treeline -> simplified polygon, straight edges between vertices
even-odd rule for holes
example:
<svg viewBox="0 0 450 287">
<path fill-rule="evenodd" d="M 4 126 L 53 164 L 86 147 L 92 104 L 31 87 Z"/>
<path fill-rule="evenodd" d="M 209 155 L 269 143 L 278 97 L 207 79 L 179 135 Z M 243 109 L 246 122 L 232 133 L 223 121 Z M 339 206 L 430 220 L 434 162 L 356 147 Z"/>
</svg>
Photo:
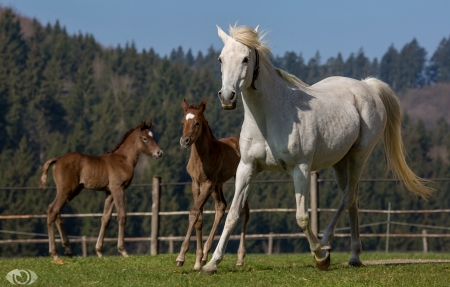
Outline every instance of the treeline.
<svg viewBox="0 0 450 287">
<path fill-rule="evenodd" d="M 115 146 L 125 132 L 145 119 L 153 119 L 153 132 L 158 143 L 165 155 L 157 162 L 143 155 L 138 164 L 133 183 L 149 183 L 154 175 L 161 175 L 164 182 L 178 182 L 191 181 L 185 169 L 190 152 L 179 147 L 182 111 L 180 105 L 183 98 L 197 104 L 205 97 L 208 101 L 206 116 L 217 138 L 233 135 L 238 136 L 243 118 L 242 102 L 232 113 L 222 110 L 215 96 L 221 85 L 218 52 L 211 47 L 206 54 L 175 49 L 166 57 L 159 56 L 151 49 L 138 51 L 133 43 L 113 48 L 102 47 L 91 35 L 69 35 L 58 22 L 44 26 L 35 20 L 29 21 L 28 34 L 24 36 L 19 17 L 10 9 L 5 9 L 0 20 L 0 187 L 37 186 L 41 166 L 46 159 L 74 151 L 97 155 L 107 152 Z M 426 51 L 414 40 L 399 51 L 391 46 L 381 60 L 369 60 L 361 50 L 344 61 L 341 54 L 322 63 L 319 54 L 306 62 L 299 53 L 290 52 L 273 60 L 275 65 L 298 76 L 307 83 L 312 84 L 328 76 L 341 75 L 357 78 L 376 76 L 387 82 L 398 92 L 437 82 L 450 82 L 450 38 L 444 38 L 430 59 L 426 59 Z M 448 160 L 433 153 L 434 149 L 446 149 L 450 143 L 450 128 L 447 122 L 440 120 L 435 130 L 427 131 L 422 122 L 412 122 L 405 116 L 405 142 L 411 167 L 422 177 L 450 177 Z M 386 208 L 391 201 L 394 209 L 425 208 L 448 208 L 448 183 L 432 184 L 437 190 L 436 195 L 427 202 L 413 198 L 400 183 L 361 183 L 360 208 Z M 49 189 L 45 191 L 0 190 L 0 214 L 44 214 L 48 205 L 54 198 L 55 190 Z M 250 194 L 250 208 L 277 207 L 295 208 L 292 204 L 294 195 L 292 184 L 255 184 Z M 292 213 L 284 214 L 251 214 L 248 233 L 268 233 L 301 232 Z M 193 205 L 190 187 L 164 186 L 162 197 L 162 211 L 187 210 Z M 64 209 L 63 213 L 103 212 L 104 196 L 101 192 L 85 191 Z M 127 189 L 126 211 L 151 211 L 151 198 L 149 188 L 136 188 Z M 41 219 L 0 221 L 0 230 L 46 233 L 46 221 Z M 65 219 L 69 235 L 97 236 L 101 219 Z M 9 244 L 0 246 L 0 256 L 48 255 L 47 245 Z M 370 158 L 364 173 L 364 178 L 386 178 L 383 147 L 380 143 Z M 161 235 L 184 235 L 188 216 L 163 217 Z M 320 207 L 338 207 L 341 195 L 334 183 L 325 183 L 321 186 Z M 129 217 L 125 236 L 147 236 L 150 232 L 150 218 Z M 398 220 L 445 226 L 445 215 L 409 215 Z M 309 247 L 304 240 L 277 241 L 279 252 L 307 251 Z M 420 249 L 421 241 L 413 239 L 390 240 L 393 250 Z M 383 247 L 384 240 L 376 239 L 363 240 L 364 248 L 371 250 Z M 264 241 L 249 241 L 247 247 L 249 252 L 263 251 L 266 246 Z M 433 250 L 449 249 L 449 241 L 436 239 L 429 245 Z M 132 244 L 131 253 L 148 252 L 148 244 Z M 336 239 L 335 248 L 348 250 L 349 239 Z M 361 223 L 386 220 L 379 216 L 361 217 Z M 113 221 L 107 232 L 107 237 L 116 237 L 117 225 Z M 263 173 L 259 178 L 288 178 L 280 174 Z M 105 252 L 116 255 L 115 243 L 105 245 Z M 321 172 L 321 178 L 334 178 L 330 169 Z M 233 187 L 227 186 L 226 200 L 231 203 Z M 362 232 L 385 232 L 383 225 Z M 321 229 L 328 222 L 329 216 L 325 213 L 321 218 Z M 2 234 L 3 239 L 24 237 L 16 234 Z M 418 232 L 413 228 L 402 226 L 399 232 Z M 205 230 L 211 226 L 212 220 L 206 215 Z M 237 249 L 236 243 L 230 242 L 230 250 Z M 212 203 L 208 203 L 207 209 L 212 209 Z M 93 251 L 93 244 L 87 247 Z"/>
</svg>

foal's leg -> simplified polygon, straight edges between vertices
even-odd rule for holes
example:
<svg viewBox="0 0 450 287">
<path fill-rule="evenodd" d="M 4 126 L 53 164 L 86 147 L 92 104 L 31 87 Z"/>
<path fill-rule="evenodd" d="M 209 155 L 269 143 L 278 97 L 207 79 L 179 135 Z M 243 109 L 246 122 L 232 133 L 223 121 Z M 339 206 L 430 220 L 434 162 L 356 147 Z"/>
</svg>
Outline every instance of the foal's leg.
<svg viewBox="0 0 450 287">
<path fill-rule="evenodd" d="M 211 260 L 202 268 L 202 274 L 211 274 L 217 272 L 217 266 L 223 258 L 226 246 L 232 231 L 236 224 L 240 213 L 246 202 L 250 185 L 259 172 L 254 167 L 253 163 L 246 164 L 241 160 L 237 169 L 235 194 L 228 214 L 226 218 L 224 229 Z"/>
<path fill-rule="evenodd" d="M 307 200 L 307 196 L 309 192 L 310 188 L 310 170 L 308 164 L 301 164 L 293 170 L 292 175 L 294 180 L 295 192 L 296 203 L 297 207 L 296 219 L 298 224 L 302 229 L 310 245 L 310 250 L 314 253 L 316 262 L 316 266 L 321 270 L 326 270 L 330 264 L 330 256 L 328 251 L 322 250 L 322 246 L 320 242 L 316 236 L 312 233 L 310 223 L 308 212 Z"/>
<path fill-rule="evenodd" d="M 211 181 L 206 181 L 201 184 L 200 189 L 200 193 L 198 197 L 195 201 L 194 205 L 190 212 L 189 217 L 189 224 L 187 232 L 185 239 L 182 244 L 180 252 L 177 258 L 177 266 L 182 266 L 184 262 L 185 255 L 189 248 L 190 240 L 194 225 L 198 228 L 201 224 L 197 225 L 196 224 L 202 215 L 204 205 L 211 194 L 213 189 L 213 185 Z M 193 268 L 197 270 L 201 268 L 201 260 L 203 256 L 203 251 L 201 245 L 197 246 L 196 257 L 196 262 Z M 201 229 L 196 229 L 197 234 L 201 234 Z"/>
<path fill-rule="evenodd" d="M 58 214 L 55 222 L 59 232 L 62 242 L 62 244 L 65 249 L 65 255 L 69 257 L 72 257 L 72 253 L 71 249 L 70 244 L 67 233 L 63 225 L 60 212 Z"/>
<path fill-rule="evenodd" d="M 244 205 L 243 209 L 241 210 L 240 217 L 241 222 L 242 226 L 240 239 L 240 243 L 238 251 L 238 259 L 236 265 L 240 266 L 244 265 L 244 258 L 246 254 L 245 245 L 245 239 L 246 229 L 249 218 L 249 211 L 248 200 L 247 200 Z"/>
<path fill-rule="evenodd" d="M 196 260 L 194 266 L 194 270 L 198 270 L 201 268 L 202 264 L 201 265 L 201 260 L 203 256 L 203 237 L 202 233 L 203 221 L 203 206 L 199 209 L 199 213 L 197 219 L 195 223 L 196 237 L 197 242 L 196 247 Z M 208 196 L 205 200 L 205 204 L 206 202 L 209 197 Z"/>
<path fill-rule="evenodd" d="M 63 223 L 60 212 L 58 214 L 55 222 L 59 232 L 62 242 L 62 244 L 65 249 L 65 255 L 69 257 L 72 257 L 72 253 L 68 236 L 63 224 Z M 74 198 L 81 192 L 82 188 L 83 187 L 78 187 L 76 190 L 69 194 L 69 198 L 67 199 L 67 203 L 71 201 Z"/>
<path fill-rule="evenodd" d="M 125 257 L 126 257 L 130 256 L 127 254 L 124 242 L 124 231 L 126 223 L 127 215 L 125 210 L 124 195 L 124 189 L 121 187 L 115 187 L 114 189 L 110 188 L 113 199 L 113 201 L 115 205 L 117 213 L 117 218 L 119 227 L 118 234 L 118 242 L 117 246 L 119 253 Z"/>
<path fill-rule="evenodd" d="M 183 265 L 185 261 L 185 255 L 189 249 L 190 242 L 190 238 L 192 233 L 192 229 L 191 231 L 188 229 L 185 239 L 182 244 L 181 247 L 180 252 L 176 260 L 176 265 L 179 267 L 183 266 Z M 200 192 L 200 187 L 199 183 L 193 180 L 191 185 L 194 203 L 197 202 Z M 199 234 L 198 232 L 196 233 L 197 237 L 197 245 L 198 243 L 198 238 Z M 187 244 L 184 243 L 187 242 Z"/>
<path fill-rule="evenodd" d="M 98 256 L 98 257 L 102 257 L 102 250 L 104 238 L 106 230 L 109 225 L 111 219 L 114 206 L 113 201 L 113 197 L 110 192 L 107 192 L 104 206 L 104 210 L 101 221 L 101 226 L 99 236 L 96 245 L 96 252 Z"/>
<path fill-rule="evenodd" d="M 215 202 L 215 217 L 213 225 L 209 236 L 205 243 L 203 250 L 203 255 L 201 264 L 202 266 L 206 264 L 208 256 L 208 254 L 211 249 L 215 234 L 216 234 L 218 226 L 224 215 L 227 204 L 225 199 L 223 195 L 222 184 L 215 186 L 213 191 L 212 196 Z"/>
<path fill-rule="evenodd" d="M 54 201 L 50 204 L 47 210 L 47 225 L 48 229 L 49 247 L 49 254 L 55 259 L 59 259 L 56 251 L 55 243 L 54 224 L 62 208 L 67 204 L 69 197 L 70 193 L 64 192 L 58 188 L 56 197 Z"/>
</svg>

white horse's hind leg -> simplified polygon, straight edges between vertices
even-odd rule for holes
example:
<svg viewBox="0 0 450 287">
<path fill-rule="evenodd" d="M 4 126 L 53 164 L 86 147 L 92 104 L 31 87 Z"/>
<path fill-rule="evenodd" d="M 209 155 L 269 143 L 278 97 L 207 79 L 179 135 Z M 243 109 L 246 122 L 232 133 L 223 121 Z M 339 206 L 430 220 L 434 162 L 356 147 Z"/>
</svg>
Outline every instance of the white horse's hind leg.
<svg viewBox="0 0 450 287">
<path fill-rule="evenodd" d="M 302 163 L 299 167 L 294 169 L 293 174 L 295 189 L 295 195 L 297 208 L 296 219 L 298 224 L 302 229 L 310 245 L 310 250 L 314 253 L 316 260 L 316 264 L 319 269 L 324 270 L 328 269 L 329 263 L 329 252 L 321 249 L 322 245 L 318 238 L 313 234 L 311 229 L 310 222 L 308 214 L 307 199 L 307 195 L 309 191 L 310 183 L 310 171 L 308 165 Z"/>
<path fill-rule="evenodd" d="M 258 173 L 254 168 L 252 164 L 247 165 L 240 161 L 236 175 L 235 194 L 226 219 L 224 228 L 218 244 L 211 259 L 207 264 L 203 266 L 201 273 L 204 274 L 212 274 L 217 272 L 217 266 L 221 261 L 225 253 L 226 246 L 232 231 L 236 225 L 243 207 L 248 197 L 248 192 L 251 183 Z"/>
<path fill-rule="evenodd" d="M 338 222 L 345 211 L 341 200 L 341 205 L 336 213 L 333 217 L 328 226 L 324 229 L 321 242 L 324 249 L 331 250 L 331 242 L 334 237 L 335 229 Z M 347 155 L 332 167 L 335 175 L 335 179 L 340 190 L 344 193 L 346 189 L 348 181 L 348 155 Z"/>
<path fill-rule="evenodd" d="M 349 151 L 348 155 L 344 158 L 345 162 L 340 162 L 333 167 L 338 184 L 341 189 L 345 186 L 340 206 L 327 227 L 325 228 L 322 240 L 322 244 L 328 248 L 330 247 L 330 242 L 334 235 L 335 227 L 345 211 L 349 210 L 350 227 L 351 235 L 351 247 L 352 255 L 349 264 L 355 266 L 363 265 L 360 259 L 360 255 L 362 252 L 362 248 L 359 231 L 358 212 L 358 197 L 359 189 L 358 189 L 360 177 L 364 168 L 365 163 L 373 148 L 374 144 L 373 144 L 368 147 L 363 148 L 360 146 L 356 145 Z M 345 180 L 347 183 L 344 185 Z"/>
<path fill-rule="evenodd" d="M 349 213 L 350 222 L 351 238 L 351 252 L 352 254 L 348 265 L 357 266 L 361 266 L 363 262 L 359 259 L 362 252 L 362 246 L 360 238 L 359 226 L 358 211 L 358 198 L 356 198 L 353 203 L 348 209 Z M 358 193 L 356 196 L 358 197 Z"/>
</svg>

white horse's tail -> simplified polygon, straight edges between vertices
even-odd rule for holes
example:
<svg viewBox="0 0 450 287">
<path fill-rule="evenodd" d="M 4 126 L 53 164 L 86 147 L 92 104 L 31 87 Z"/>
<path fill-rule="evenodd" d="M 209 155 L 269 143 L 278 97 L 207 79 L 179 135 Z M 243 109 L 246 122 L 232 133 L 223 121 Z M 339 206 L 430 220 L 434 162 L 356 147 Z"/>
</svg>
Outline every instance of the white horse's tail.
<svg viewBox="0 0 450 287">
<path fill-rule="evenodd" d="M 401 132 L 402 111 L 399 100 L 395 94 L 387 84 L 375 78 L 368 78 L 362 81 L 365 82 L 378 93 L 385 107 L 387 115 L 387 121 L 383 136 L 386 155 L 389 169 L 391 169 L 395 177 L 401 179 L 409 190 L 414 194 L 420 196 L 425 199 L 435 190 L 423 184 L 427 181 L 417 176 L 408 166 L 405 160 L 404 150 Z"/>
</svg>

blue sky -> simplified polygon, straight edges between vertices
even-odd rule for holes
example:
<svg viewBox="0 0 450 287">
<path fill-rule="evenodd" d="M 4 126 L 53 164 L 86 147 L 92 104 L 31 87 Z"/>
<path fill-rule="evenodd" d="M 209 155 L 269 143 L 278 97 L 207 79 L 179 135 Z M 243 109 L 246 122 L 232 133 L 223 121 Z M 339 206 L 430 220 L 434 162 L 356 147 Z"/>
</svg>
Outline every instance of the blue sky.
<svg viewBox="0 0 450 287">
<path fill-rule="evenodd" d="M 442 39 L 450 37 L 450 1 L 442 0 L 419 1 L 415 0 L 383 0 L 371 1 L 359 0 L 323 1 L 319 0 L 309 1 L 224 0 L 220 1 L 206 0 L 191 1 L 171 0 L 154 1 L 150 0 L 129 0 L 125 1 L 113 0 L 0 0 L 0 5 L 12 7 L 22 15 L 36 18 L 43 23 L 54 23 L 58 19 L 71 35 L 79 32 L 93 34 L 96 40 L 105 46 L 118 46 L 133 41 L 138 49 L 153 49 L 162 56 L 181 45 L 186 52 L 190 47 L 195 55 L 199 51 L 206 52 L 211 45 L 218 50 L 223 46 L 217 35 L 216 24 L 227 30 L 229 22 L 252 26 L 260 25 L 260 29 L 271 31 L 267 38 L 271 43 L 272 52 L 276 55 L 283 55 L 287 51 L 301 52 L 306 60 L 314 56 L 319 50 L 323 61 L 341 52 L 345 59 L 353 52 L 356 53 L 361 47 L 369 58 L 381 57 L 392 43 L 398 50 L 414 38 L 427 50 L 429 56 L 433 53 Z"/>
</svg>

